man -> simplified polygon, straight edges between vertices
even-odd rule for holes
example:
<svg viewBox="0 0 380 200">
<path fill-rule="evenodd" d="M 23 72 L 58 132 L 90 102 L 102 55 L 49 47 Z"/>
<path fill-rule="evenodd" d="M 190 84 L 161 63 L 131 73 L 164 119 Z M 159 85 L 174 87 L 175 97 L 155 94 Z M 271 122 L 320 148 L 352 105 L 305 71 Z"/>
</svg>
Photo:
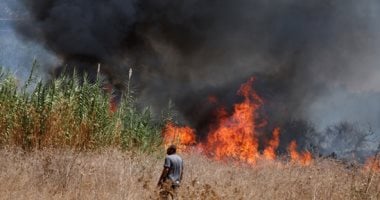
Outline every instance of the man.
<svg viewBox="0 0 380 200">
<path fill-rule="evenodd" d="M 170 195 L 172 199 L 176 199 L 177 194 L 177 190 L 180 185 L 181 179 L 182 181 L 183 171 L 183 162 L 182 158 L 178 155 L 176 153 L 176 145 L 172 145 L 168 147 L 167 151 L 167 155 L 165 159 L 164 168 L 162 172 L 159 180 L 158 185 L 161 189 L 160 191 L 160 195 L 162 199 L 168 199 Z"/>
</svg>

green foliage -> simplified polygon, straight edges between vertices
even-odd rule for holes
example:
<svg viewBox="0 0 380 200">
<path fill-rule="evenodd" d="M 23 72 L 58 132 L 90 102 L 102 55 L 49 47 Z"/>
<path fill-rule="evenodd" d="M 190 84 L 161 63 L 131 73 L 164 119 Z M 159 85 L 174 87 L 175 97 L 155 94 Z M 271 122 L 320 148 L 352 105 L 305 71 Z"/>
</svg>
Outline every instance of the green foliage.
<svg viewBox="0 0 380 200">
<path fill-rule="evenodd" d="M 93 83 L 89 82 L 87 76 L 78 78 L 75 72 L 69 76 L 63 75 L 54 80 L 44 82 L 33 75 L 38 63 L 34 63 L 29 77 L 22 86 L 17 79 L 4 69 L 0 68 L 0 146 L 12 145 L 19 146 L 27 150 L 36 148 L 53 147 L 65 147 L 85 149 L 92 149 L 112 146 L 116 146 L 128 150 L 151 151 L 156 150 L 162 142 L 161 135 L 162 122 L 153 119 L 152 114 L 149 108 L 141 110 L 136 107 L 130 88 L 121 100 L 117 110 L 113 111 L 110 107 L 112 100 L 112 94 L 108 94 L 102 87 L 102 82 L 99 78 Z"/>
</svg>

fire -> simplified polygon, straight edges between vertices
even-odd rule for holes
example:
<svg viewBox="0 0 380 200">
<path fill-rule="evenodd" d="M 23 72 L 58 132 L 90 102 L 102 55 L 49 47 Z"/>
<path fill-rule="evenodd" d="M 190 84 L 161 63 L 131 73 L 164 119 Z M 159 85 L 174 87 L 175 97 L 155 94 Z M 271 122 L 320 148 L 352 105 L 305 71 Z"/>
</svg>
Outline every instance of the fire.
<svg viewBox="0 0 380 200">
<path fill-rule="evenodd" d="M 280 142 L 279 139 L 280 134 L 280 130 L 279 128 L 275 128 L 272 135 L 273 135 L 272 139 L 269 142 L 268 147 L 266 147 L 263 153 L 264 157 L 269 160 L 275 160 L 276 158 L 276 151 L 278 147 Z"/>
<path fill-rule="evenodd" d="M 168 122 L 165 126 L 163 133 L 165 147 L 167 147 L 172 144 L 173 144 L 177 145 L 177 149 L 181 151 L 185 150 L 187 146 L 195 144 L 196 137 L 195 135 L 195 131 L 189 127 L 181 127 L 177 126 L 171 122 Z"/>
<path fill-rule="evenodd" d="M 111 98 L 109 104 L 109 110 L 111 113 L 115 113 L 117 111 L 118 107 L 116 100 L 113 98 Z"/>
<path fill-rule="evenodd" d="M 233 113 L 230 117 L 226 117 L 227 113 L 224 109 L 219 110 L 218 114 L 219 118 L 219 123 L 209 133 L 205 147 L 207 148 L 208 152 L 212 152 L 217 160 L 220 160 L 226 158 L 232 158 L 241 160 L 254 165 L 258 156 L 258 141 L 255 135 L 255 130 L 256 126 L 255 119 L 255 113 L 262 103 L 262 101 L 252 90 L 251 86 L 254 80 L 252 77 L 248 82 L 242 85 L 238 93 L 240 95 L 244 97 L 244 102 L 235 105 Z"/>
<path fill-rule="evenodd" d="M 109 95 L 109 112 L 112 114 L 116 112 L 118 108 L 118 103 L 115 96 L 112 95 L 112 94 L 114 90 L 113 85 L 108 83 L 106 84 L 104 84 L 102 88 L 104 92 L 108 95 Z"/>
<path fill-rule="evenodd" d="M 375 157 L 371 157 L 366 160 L 364 167 L 364 169 L 369 171 L 380 172 L 380 161 L 378 157 L 379 156 L 373 156 Z"/>
<path fill-rule="evenodd" d="M 299 153 L 298 151 L 297 153 L 297 145 L 296 141 L 292 141 L 288 147 L 288 151 L 290 155 L 290 157 L 293 162 L 297 162 L 301 164 L 306 166 L 310 165 L 312 161 L 312 157 L 311 153 L 307 151 Z"/>
<path fill-rule="evenodd" d="M 210 125 L 209 131 L 205 140 L 198 144 L 197 147 L 202 152 L 207 152 L 207 155 L 219 160 L 223 160 L 230 159 L 244 162 L 253 165 L 261 158 L 268 160 L 275 160 L 277 156 L 276 153 L 280 143 L 280 128 L 275 128 L 272 133 L 272 137 L 264 148 L 262 153 L 260 153 L 258 140 L 259 130 L 267 124 L 266 120 L 258 120 L 259 117 L 258 112 L 264 101 L 259 97 L 252 87 L 255 78 L 251 78 L 248 82 L 244 83 L 239 89 L 238 94 L 243 97 L 243 101 L 234 105 L 232 112 L 230 113 L 223 107 L 219 108 L 216 113 L 216 120 L 211 120 L 217 123 Z M 189 127 L 181 127 L 169 122 L 163 131 L 164 141 L 166 147 L 171 144 L 176 144 L 181 150 L 185 150 L 187 146 L 196 144 L 195 131 Z M 310 165 L 312 161 L 312 156 L 310 152 L 297 152 L 297 143 L 293 140 L 288 147 L 288 151 L 292 161 L 304 165 Z M 217 99 L 212 96 L 208 96 L 208 103 L 216 103 Z"/>
</svg>

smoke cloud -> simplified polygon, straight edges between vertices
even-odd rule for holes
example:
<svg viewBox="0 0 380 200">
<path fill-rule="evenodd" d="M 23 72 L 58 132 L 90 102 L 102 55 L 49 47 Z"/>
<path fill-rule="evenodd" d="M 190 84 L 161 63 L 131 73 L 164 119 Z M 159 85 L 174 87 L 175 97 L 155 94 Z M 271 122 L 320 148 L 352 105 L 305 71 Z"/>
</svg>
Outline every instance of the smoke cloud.
<svg viewBox="0 0 380 200">
<path fill-rule="evenodd" d="M 235 93 L 240 84 L 252 76 L 258 77 L 254 87 L 267 103 L 263 111 L 271 121 L 271 126 L 280 125 L 286 127 L 293 120 L 311 121 L 316 127 L 314 138 L 327 126 L 342 121 L 353 121 L 372 125 L 375 131 L 380 129 L 380 106 L 378 102 L 380 91 L 380 69 L 378 65 L 380 49 L 380 2 L 376 0 L 357 1 L 353 0 L 234 0 L 193 0 L 185 1 L 163 0 L 72 0 L 21 0 L 28 13 L 28 20 L 14 27 L 23 38 L 43 44 L 47 49 L 55 53 L 62 61 L 61 65 L 76 66 L 87 72 L 95 71 L 97 63 L 102 63 L 102 72 L 108 76 L 112 83 L 121 87 L 127 80 L 129 67 L 133 67 L 135 74 L 134 79 L 141 103 L 160 109 L 166 106 L 169 99 L 173 100 L 181 115 L 183 122 L 190 123 L 202 134 L 215 106 L 207 103 L 208 96 L 213 95 L 226 105 L 239 100 Z M 296 132 L 301 130 L 289 128 L 284 137 L 298 139 L 306 145 L 308 139 L 299 137 Z"/>
</svg>

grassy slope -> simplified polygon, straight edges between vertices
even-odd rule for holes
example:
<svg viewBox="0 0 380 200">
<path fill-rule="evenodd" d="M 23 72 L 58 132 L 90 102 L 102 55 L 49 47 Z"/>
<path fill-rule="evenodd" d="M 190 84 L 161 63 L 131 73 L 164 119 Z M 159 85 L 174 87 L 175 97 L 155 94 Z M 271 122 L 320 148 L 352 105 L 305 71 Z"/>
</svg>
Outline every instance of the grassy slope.
<svg viewBox="0 0 380 200">
<path fill-rule="evenodd" d="M 13 149 L 4 149 L 0 151 L 0 199 L 156 199 L 157 193 L 156 182 L 162 167 L 163 155 L 156 154 L 152 155 L 128 153 L 111 148 L 97 152 L 74 152 L 70 150 L 44 149 L 27 153 Z M 317 160 L 312 166 L 304 167 L 290 163 L 260 161 L 256 167 L 240 166 L 212 161 L 195 153 L 183 154 L 185 162 L 185 171 L 183 184 L 180 190 L 181 199 L 380 199 L 380 174 L 372 174 L 368 172 L 364 172 L 360 169 L 350 168 L 331 160 Z"/>
</svg>

